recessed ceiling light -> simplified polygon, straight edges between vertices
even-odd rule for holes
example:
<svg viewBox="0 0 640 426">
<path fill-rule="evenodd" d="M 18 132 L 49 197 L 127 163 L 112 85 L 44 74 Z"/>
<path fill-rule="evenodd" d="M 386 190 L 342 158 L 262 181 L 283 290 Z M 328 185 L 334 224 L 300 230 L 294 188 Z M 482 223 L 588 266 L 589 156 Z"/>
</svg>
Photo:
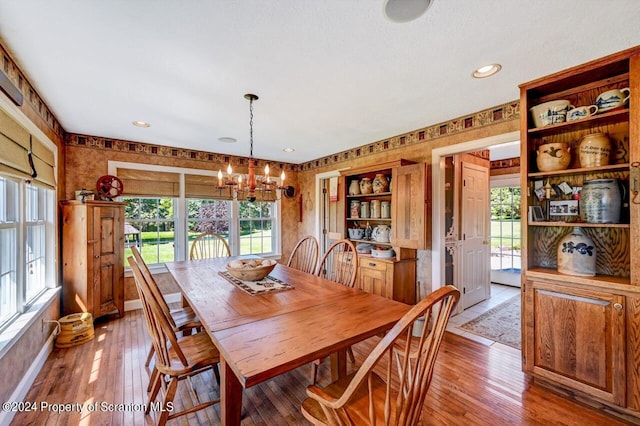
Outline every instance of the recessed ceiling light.
<svg viewBox="0 0 640 426">
<path fill-rule="evenodd" d="M 404 23 L 412 21 L 420 17 L 424 14 L 431 4 L 433 0 L 385 0 L 383 7 L 384 14 L 390 21 L 398 23 Z"/>
<path fill-rule="evenodd" d="M 229 143 L 235 143 L 237 140 L 235 138 L 229 137 L 221 137 L 218 139 L 220 142 Z"/>
<path fill-rule="evenodd" d="M 289 153 L 293 152 L 296 150 L 290 147 L 286 147 L 288 148 L 284 148 L 283 151 Z"/>
<path fill-rule="evenodd" d="M 492 65 L 487 65 L 479 68 L 474 71 L 473 70 L 472 76 L 475 78 L 485 78 L 493 75 L 500 71 L 502 67 L 501 66 L 500 64 L 490 64 Z"/>
<path fill-rule="evenodd" d="M 131 123 L 135 126 L 140 127 L 147 128 L 151 126 L 150 123 L 142 121 L 134 121 Z"/>
</svg>

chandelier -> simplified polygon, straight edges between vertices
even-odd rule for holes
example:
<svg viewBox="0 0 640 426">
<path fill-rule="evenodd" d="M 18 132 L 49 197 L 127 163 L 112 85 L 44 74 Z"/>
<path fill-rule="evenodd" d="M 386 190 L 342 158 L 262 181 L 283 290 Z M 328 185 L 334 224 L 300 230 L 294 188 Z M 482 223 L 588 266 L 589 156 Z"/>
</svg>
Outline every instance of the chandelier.
<svg viewBox="0 0 640 426">
<path fill-rule="evenodd" d="M 261 200 L 278 199 L 280 191 L 276 194 L 276 190 L 286 190 L 288 194 L 293 188 L 283 186 L 286 176 L 283 169 L 280 176 L 280 186 L 270 179 L 270 167 L 268 163 L 264 167 L 264 176 L 260 178 L 256 176 L 256 161 L 253 156 L 253 102 L 259 99 L 257 95 L 253 94 L 245 94 L 244 97 L 249 100 L 250 122 L 250 154 L 248 162 L 248 175 L 244 186 L 242 174 L 238 175 L 237 180 L 234 180 L 231 164 L 229 163 L 227 167 L 227 177 L 225 180 L 221 170 L 218 171 L 218 183 L 217 190 L 222 191 L 228 189 L 231 193 L 233 198 L 238 199 L 238 195 L 246 193 L 245 199 L 250 202 L 255 202 L 259 197 Z"/>
</svg>

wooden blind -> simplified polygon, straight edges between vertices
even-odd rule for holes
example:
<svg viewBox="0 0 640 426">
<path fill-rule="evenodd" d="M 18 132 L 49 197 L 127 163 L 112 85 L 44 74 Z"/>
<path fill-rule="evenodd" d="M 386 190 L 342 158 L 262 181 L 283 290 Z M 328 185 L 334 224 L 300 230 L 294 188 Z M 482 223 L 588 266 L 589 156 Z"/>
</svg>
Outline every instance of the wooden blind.
<svg viewBox="0 0 640 426">
<path fill-rule="evenodd" d="M 233 188 L 225 186 L 223 189 L 218 188 L 219 182 L 216 176 L 195 175 L 189 174 L 185 174 L 185 194 L 186 198 L 210 199 L 227 200 L 231 200 L 233 197 Z"/>
<path fill-rule="evenodd" d="M 54 154 L 40 141 L 32 135 L 31 138 L 31 145 L 33 165 L 36 173 L 35 183 L 54 188 L 56 183 L 54 167 L 55 159 Z"/>
<path fill-rule="evenodd" d="M 118 168 L 116 173 L 123 183 L 123 195 L 128 196 L 167 197 L 179 197 L 179 174 L 175 173 L 141 170 L 122 168 Z"/>
<path fill-rule="evenodd" d="M 4 111 L 0 110 L 0 171 L 13 176 L 25 179 L 32 180 L 34 184 L 54 189 L 56 184 L 55 171 L 55 154 L 43 143 L 32 135 Z M 31 150 L 31 158 L 33 165 L 29 161 L 29 154 Z"/>
</svg>

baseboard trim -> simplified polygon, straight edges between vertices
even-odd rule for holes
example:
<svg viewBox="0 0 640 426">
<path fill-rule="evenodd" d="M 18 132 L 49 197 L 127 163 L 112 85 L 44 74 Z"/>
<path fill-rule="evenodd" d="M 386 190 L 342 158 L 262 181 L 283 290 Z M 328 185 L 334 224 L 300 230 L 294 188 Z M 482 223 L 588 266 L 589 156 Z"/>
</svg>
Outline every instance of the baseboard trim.
<svg viewBox="0 0 640 426">
<path fill-rule="evenodd" d="M 55 335 L 52 332 L 49 337 L 27 371 L 23 378 L 18 385 L 9 399 L 9 402 L 18 402 L 23 401 L 45 363 L 49 354 L 53 351 Z M 16 413 L 15 411 L 4 411 L 0 411 L 0 426 L 8 426 L 11 422 Z"/>
<path fill-rule="evenodd" d="M 129 300 L 125 301 L 124 308 L 125 308 L 125 312 L 135 310 L 142 309 L 142 305 L 139 299 L 135 299 L 133 300 Z M 167 303 L 176 303 L 182 301 L 182 294 L 179 292 L 175 293 L 165 294 L 164 297 Z"/>
</svg>

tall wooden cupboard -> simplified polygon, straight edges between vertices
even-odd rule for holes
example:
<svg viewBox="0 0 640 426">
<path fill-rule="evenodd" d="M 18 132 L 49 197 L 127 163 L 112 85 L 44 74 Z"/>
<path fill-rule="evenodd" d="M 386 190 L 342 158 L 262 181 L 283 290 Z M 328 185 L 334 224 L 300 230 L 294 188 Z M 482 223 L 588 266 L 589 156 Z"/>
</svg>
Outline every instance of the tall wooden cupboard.
<svg viewBox="0 0 640 426">
<path fill-rule="evenodd" d="M 521 181 L 523 190 L 522 219 L 523 272 L 522 279 L 523 369 L 538 381 L 602 408 L 638 421 L 640 414 L 640 198 L 640 66 L 640 46 L 521 85 L 521 118 L 522 164 Z M 566 187 L 584 189 L 585 181 L 613 179 L 624 188 L 627 195 L 621 202 L 621 219 L 615 223 L 605 223 L 562 211 L 562 203 L 569 200 L 568 207 L 578 198 L 578 211 L 584 208 L 584 197 L 563 191 Z M 630 99 L 626 105 L 605 110 L 584 118 L 537 127 L 533 123 L 530 108 L 549 101 L 568 100 L 575 107 L 594 105 L 599 95 L 611 90 L 630 88 Z M 595 276 L 580 276 L 558 273 L 558 264 L 572 248 L 561 240 L 577 226 L 593 241 L 595 252 Z M 591 164 L 580 159 L 580 152 L 589 154 L 588 148 L 579 149 L 584 136 L 604 132 L 612 142 L 609 164 Z M 540 171 L 536 157 L 540 145 L 566 150 L 556 143 L 565 143 L 572 158 L 564 170 Z M 538 213 L 528 217 L 529 211 L 537 208 Z"/>
<path fill-rule="evenodd" d="M 62 215 L 62 262 L 63 286 L 62 309 L 63 315 L 80 312 L 90 312 L 94 318 L 116 312 L 121 316 L 124 314 L 124 209 L 125 203 L 105 201 L 62 201 L 61 205 Z"/>
<path fill-rule="evenodd" d="M 369 254 L 360 254 L 356 285 L 359 289 L 410 304 L 416 303 L 416 271 L 417 249 L 424 249 L 427 243 L 427 232 L 425 224 L 427 207 L 425 175 L 425 164 L 400 159 L 398 160 L 343 171 L 341 185 L 344 189 L 345 209 L 345 238 L 349 238 L 356 246 L 366 244 L 381 247 L 393 248 L 396 255 L 390 259 L 373 257 Z M 369 225 L 374 231 L 377 226 L 390 227 L 390 240 L 386 242 L 368 240 L 365 236 L 351 239 L 347 229 L 365 229 Z M 389 184 L 388 188 L 380 192 L 372 192 L 351 191 L 354 185 L 359 188 L 362 181 L 367 180 L 373 183 L 377 176 L 383 177 Z M 381 207 L 378 213 L 373 205 L 389 207 L 386 211 Z M 368 209 L 362 208 L 366 204 Z"/>
</svg>

